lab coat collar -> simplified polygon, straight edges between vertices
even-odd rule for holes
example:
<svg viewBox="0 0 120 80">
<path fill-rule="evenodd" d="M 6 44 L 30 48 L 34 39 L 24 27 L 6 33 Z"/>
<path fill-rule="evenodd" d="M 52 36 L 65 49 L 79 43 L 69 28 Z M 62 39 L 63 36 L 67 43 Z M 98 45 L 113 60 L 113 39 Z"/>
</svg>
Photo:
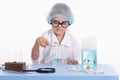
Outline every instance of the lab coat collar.
<svg viewBox="0 0 120 80">
<path fill-rule="evenodd" d="M 60 45 L 66 46 L 67 47 L 71 47 L 72 45 L 71 35 L 70 34 L 68 30 L 66 30 L 64 37 Z M 59 41 L 58 41 L 56 36 L 53 31 L 52 29 L 51 34 L 52 32 L 51 37 L 51 46 L 55 46 L 59 45 Z"/>
</svg>

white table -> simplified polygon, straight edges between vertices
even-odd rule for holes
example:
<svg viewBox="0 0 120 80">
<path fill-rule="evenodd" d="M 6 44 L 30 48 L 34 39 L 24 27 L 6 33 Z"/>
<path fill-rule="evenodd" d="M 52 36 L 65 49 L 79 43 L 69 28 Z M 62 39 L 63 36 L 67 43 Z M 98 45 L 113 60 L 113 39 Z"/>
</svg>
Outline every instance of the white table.
<svg viewBox="0 0 120 80">
<path fill-rule="evenodd" d="M 54 73 L 43 73 L 31 72 L 21 73 L 17 72 L 5 71 L 0 70 L 0 80 L 119 80 L 118 74 L 112 66 L 107 64 L 99 64 L 97 67 L 104 70 L 104 73 L 93 74 L 89 74 L 85 72 L 82 71 L 78 72 L 70 71 L 69 72 L 68 67 L 72 65 L 64 65 L 56 67 L 56 72 Z M 29 64 L 28 69 L 35 69 L 43 67 L 51 67 L 51 65 L 47 65 L 33 64 L 34 65 L 30 65 Z M 77 66 L 79 66 L 78 64 Z"/>
</svg>

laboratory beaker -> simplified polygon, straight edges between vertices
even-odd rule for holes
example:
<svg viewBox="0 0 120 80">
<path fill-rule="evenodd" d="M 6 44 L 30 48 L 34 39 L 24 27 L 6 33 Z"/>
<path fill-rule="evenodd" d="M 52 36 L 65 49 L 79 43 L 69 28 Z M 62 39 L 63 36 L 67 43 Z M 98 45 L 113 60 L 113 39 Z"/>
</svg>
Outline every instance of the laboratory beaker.
<svg viewBox="0 0 120 80">
<path fill-rule="evenodd" d="M 62 58 L 58 57 L 54 57 L 52 61 L 52 65 L 55 66 L 60 66 L 62 63 Z"/>
<path fill-rule="evenodd" d="M 51 48 L 53 55 L 54 55 L 52 61 L 52 65 L 55 66 L 60 66 L 62 63 L 61 53 L 61 49 L 59 45 L 55 45 L 53 46 L 52 44 Z"/>
<path fill-rule="evenodd" d="M 85 70 L 96 69 L 97 65 L 97 49 L 96 45 L 97 47 L 96 42 L 96 37 L 86 37 L 82 38 L 82 66 L 83 70 Z"/>
</svg>

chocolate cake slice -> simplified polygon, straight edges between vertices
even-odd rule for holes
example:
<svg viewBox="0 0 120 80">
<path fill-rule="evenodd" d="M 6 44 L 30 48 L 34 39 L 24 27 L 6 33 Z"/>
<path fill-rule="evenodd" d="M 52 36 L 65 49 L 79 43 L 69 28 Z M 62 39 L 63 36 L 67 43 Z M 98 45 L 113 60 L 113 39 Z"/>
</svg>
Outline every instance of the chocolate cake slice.
<svg viewBox="0 0 120 80">
<path fill-rule="evenodd" d="M 24 62 L 6 62 L 5 65 L 5 70 L 8 70 L 19 71 L 19 72 L 25 70 L 26 68 L 26 63 Z"/>
</svg>

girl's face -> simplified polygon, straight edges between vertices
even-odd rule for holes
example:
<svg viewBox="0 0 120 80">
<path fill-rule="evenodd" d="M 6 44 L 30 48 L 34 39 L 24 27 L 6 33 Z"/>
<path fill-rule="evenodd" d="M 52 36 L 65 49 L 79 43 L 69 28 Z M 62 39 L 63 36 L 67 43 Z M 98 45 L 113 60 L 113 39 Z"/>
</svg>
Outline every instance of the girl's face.
<svg viewBox="0 0 120 80">
<path fill-rule="evenodd" d="M 60 35 L 64 35 L 65 32 L 67 27 L 69 26 L 69 23 L 65 18 L 57 17 L 52 19 L 52 23 L 50 24 L 52 24 L 52 28 L 56 36 Z"/>
</svg>

